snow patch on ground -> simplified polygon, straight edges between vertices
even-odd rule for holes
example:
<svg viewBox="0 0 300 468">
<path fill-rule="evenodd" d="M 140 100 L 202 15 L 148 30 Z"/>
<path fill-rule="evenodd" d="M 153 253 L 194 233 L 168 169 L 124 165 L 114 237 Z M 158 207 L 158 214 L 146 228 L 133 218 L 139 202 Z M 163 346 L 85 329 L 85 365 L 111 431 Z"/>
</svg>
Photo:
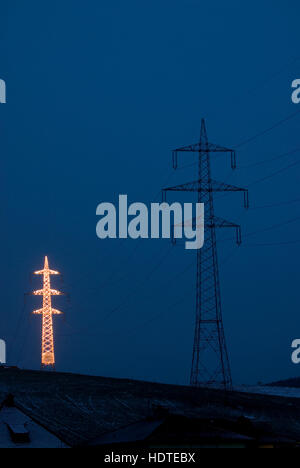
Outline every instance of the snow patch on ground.
<svg viewBox="0 0 300 468">
<path fill-rule="evenodd" d="M 269 395 L 286 397 L 295 398 L 300 398 L 300 388 L 281 387 L 263 386 L 253 386 L 239 385 L 241 386 L 236 386 L 235 385 L 234 390 L 241 392 L 261 394 Z"/>
</svg>

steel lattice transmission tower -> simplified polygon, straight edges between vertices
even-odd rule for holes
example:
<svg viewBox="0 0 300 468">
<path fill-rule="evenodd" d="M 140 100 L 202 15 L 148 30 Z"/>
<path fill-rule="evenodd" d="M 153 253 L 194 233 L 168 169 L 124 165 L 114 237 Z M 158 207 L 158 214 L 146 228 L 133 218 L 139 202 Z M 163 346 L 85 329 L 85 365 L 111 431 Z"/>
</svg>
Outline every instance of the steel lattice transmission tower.
<svg viewBox="0 0 300 468">
<path fill-rule="evenodd" d="M 46 368 L 50 367 L 54 369 L 55 365 L 54 340 L 53 335 L 53 314 L 62 314 L 62 312 L 56 309 L 52 308 L 52 303 L 51 299 L 52 295 L 62 295 L 62 293 L 54 289 L 51 289 L 50 280 L 50 275 L 58 275 L 60 272 L 49 269 L 48 258 L 46 255 L 44 263 L 44 269 L 33 272 L 37 275 L 43 275 L 43 289 L 37 290 L 33 292 L 33 295 L 38 295 L 43 296 L 43 308 L 33 311 L 33 314 L 42 314 L 42 339 L 41 362 L 41 366 Z"/>
<path fill-rule="evenodd" d="M 197 192 L 197 203 L 204 203 L 204 244 L 202 248 L 197 250 L 196 297 L 196 315 L 194 341 L 190 385 L 197 386 L 219 387 L 230 390 L 232 386 L 231 372 L 226 345 L 222 317 L 216 235 L 216 228 L 225 228 L 232 227 L 236 229 L 237 243 L 241 244 L 241 231 L 239 225 L 214 216 L 213 192 L 244 192 L 244 206 L 248 209 L 248 190 L 212 180 L 211 176 L 210 153 L 230 153 L 232 170 L 236 168 L 236 156 L 234 150 L 216 145 L 208 141 L 204 118 L 201 120 L 200 142 L 173 150 L 173 168 L 177 169 L 178 159 L 178 153 L 196 153 L 198 160 L 198 177 L 195 181 L 163 189 L 163 198 L 165 202 L 167 192 Z"/>
</svg>

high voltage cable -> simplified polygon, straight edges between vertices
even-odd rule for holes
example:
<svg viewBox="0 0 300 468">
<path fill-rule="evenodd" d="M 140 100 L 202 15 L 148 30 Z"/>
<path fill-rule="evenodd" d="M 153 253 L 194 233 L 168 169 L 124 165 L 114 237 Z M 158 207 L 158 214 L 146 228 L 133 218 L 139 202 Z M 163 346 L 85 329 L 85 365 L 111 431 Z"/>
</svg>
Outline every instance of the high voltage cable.
<svg viewBox="0 0 300 468">
<path fill-rule="evenodd" d="M 167 251 L 160 260 L 158 264 L 155 265 L 141 283 L 138 284 L 137 288 L 139 288 L 145 284 L 152 275 L 161 265 L 168 256 L 171 251 L 173 246 L 171 246 L 171 248 L 167 250 Z M 123 306 L 124 302 L 128 300 L 132 295 L 135 292 L 136 288 L 133 289 L 124 299 L 121 304 L 120 304 L 110 311 L 104 317 L 102 321 L 102 323 L 107 320 L 110 316 L 116 312 Z"/>
<path fill-rule="evenodd" d="M 281 154 L 272 158 L 256 162 L 240 166 L 237 167 L 237 169 L 241 169 L 259 166 L 260 165 L 280 159 L 291 154 L 292 154 L 296 153 L 300 151 L 300 148 L 296 148 L 292 150 Z"/>
<path fill-rule="evenodd" d="M 251 232 L 244 235 L 243 238 L 247 238 L 254 235 L 265 232 L 282 227 L 283 226 L 287 225 L 300 220 L 300 216 L 297 216 L 297 217 L 289 219 L 289 220 L 279 223 L 273 225 L 254 231 Z M 225 238 L 227 239 L 223 239 L 220 241 L 225 241 L 232 240 L 232 238 Z"/>
<path fill-rule="evenodd" d="M 247 187 L 250 187 L 256 184 L 269 179 L 299 164 L 300 164 L 300 159 L 274 172 L 273 173 L 256 180 L 247 185 Z"/>
<path fill-rule="evenodd" d="M 249 209 L 252 210 L 269 208 L 281 206 L 287 205 L 300 202 L 300 198 L 295 198 L 297 199 L 292 199 L 280 202 L 269 204 L 257 206 L 250 207 Z"/>
<path fill-rule="evenodd" d="M 194 261 L 192 262 L 191 262 L 178 272 L 170 278 L 162 285 L 161 289 L 164 289 L 170 284 L 178 277 L 182 275 L 195 266 Z M 220 265 L 221 267 L 226 264 L 227 264 L 230 259 L 237 253 L 238 249 L 234 248 L 224 259 L 220 261 Z M 75 331 L 73 333 L 69 334 L 61 334 L 58 336 L 72 336 L 76 334 L 82 333 L 82 330 L 86 330 L 81 328 L 76 330 L 70 325 L 67 321 L 66 323 L 67 325 Z M 164 314 L 166 311 L 175 306 L 175 304 L 172 304 L 165 309 L 160 313 L 158 314 L 160 315 Z M 112 333 L 105 333 L 104 332 L 105 336 L 110 336 L 115 333 L 115 331 Z M 94 335 L 98 332 L 84 334 L 89 336 Z M 175 302 L 182 302 L 182 300 L 186 297 L 186 293 L 183 298 Z M 142 326 L 143 326 L 148 323 L 148 319 L 146 322 L 142 322 Z M 151 321 L 152 321 L 156 318 L 156 314 L 155 317 L 151 317 Z"/>
<path fill-rule="evenodd" d="M 235 149 L 240 148 L 240 147 L 245 145 L 266 134 L 279 126 L 284 123 L 298 115 L 300 112 L 300 110 L 297 110 L 297 111 L 287 116 L 286 118 L 282 119 L 271 126 L 260 132 L 242 141 L 237 145 L 234 147 Z"/>
<path fill-rule="evenodd" d="M 142 242 L 137 243 L 139 244 L 134 245 L 134 248 L 133 248 L 131 253 L 127 256 L 125 260 L 121 261 L 122 265 L 125 265 L 131 261 L 133 256 L 136 254 L 142 244 Z M 110 284 L 111 283 L 113 278 L 117 276 L 116 272 L 115 271 L 117 270 L 113 270 L 109 276 L 110 277 L 102 282 L 101 281 L 100 287 L 102 287 Z M 168 183 L 171 178 L 172 178 L 174 174 L 173 172 L 168 170 L 167 173 L 164 184 Z M 158 198 L 161 193 L 161 189 L 160 191 L 156 193 L 153 199 L 154 201 L 158 199 Z M 117 283 L 121 281 L 125 276 L 121 276 L 123 277 L 117 279 L 112 283 Z M 124 242 L 128 239 L 122 239 L 121 244 L 126 243 Z M 119 273 L 119 268 L 118 271 Z"/>
<path fill-rule="evenodd" d="M 296 244 L 300 243 L 300 239 L 295 239 L 297 240 L 282 241 L 266 243 L 248 243 L 244 244 L 244 246 L 249 247 L 265 247 L 270 246 L 289 245 Z"/>
<path fill-rule="evenodd" d="M 174 245 L 170 245 L 170 248 L 166 251 L 163 249 L 160 250 L 164 250 L 164 254 L 159 261 L 147 274 L 143 281 L 141 282 L 131 290 L 129 292 L 117 306 L 110 310 L 109 311 L 103 318 L 101 322 L 101 323 L 105 322 L 108 318 L 122 308 L 124 304 L 126 304 L 135 293 L 137 289 L 139 289 L 144 286 L 149 279 L 153 274 L 162 264 L 169 255 Z M 82 331 L 87 330 L 91 327 L 87 327 L 83 328 L 77 329 L 77 333 Z"/>
<path fill-rule="evenodd" d="M 151 323 L 162 316 L 170 310 L 177 306 L 179 304 L 183 302 L 187 295 L 186 293 L 182 297 L 161 311 L 135 327 L 134 328 L 127 331 L 125 332 L 127 333 L 131 333 L 132 331 L 136 331 L 138 327 L 138 330 L 142 328 L 150 323 Z M 226 263 L 236 254 L 237 250 L 235 247 L 228 256 L 226 256 L 224 260 L 220 262 L 220 266 L 222 266 Z M 183 270 L 179 273 L 181 275 L 194 265 L 194 262 L 192 262 Z M 170 280 L 173 281 L 174 277 Z M 131 335 L 131 337 L 132 337 L 136 335 Z M 178 274 L 174 276 L 176 277 Z"/>
<path fill-rule="evenodd" d="M 293 57 L 291 60 L 282 67 L 276 71 L 272 73 L 273 74 L 266 78 L 264 78 L 257 84 L 250 89 L 247 93 L 248 94 L 254 93 L 255 91 L 261 87 L 265 87 L 266 84 L 270 81 L 271 81 L 278 76 L 282 74 L 282 72 L 286 70 L 286 68 L 298 61 L 300 60 L 300 57 Z"/>
<path fill-rule="evenodd" d="M 246 185 L 248 189 L 250 187 L 251 187 L 256 184 L 262 182 L 278 175 L 287 170 L 300 164 L 300 159 L 297 160 L 281 168 L 276 171 L 261 178 L 255 180 Z M 219 195 L 218 199 L 222 198 L 229 195 L 229 191 L 228 193 L 224 193 Z M 293 150 L 290 154 L 295 152 L 300 151 L 300 148 L 296 150 Z M 284 153 L 285 156 L 288 153 Z M 279 158 L 280 156 L 276 157 Z"/>
</svg>

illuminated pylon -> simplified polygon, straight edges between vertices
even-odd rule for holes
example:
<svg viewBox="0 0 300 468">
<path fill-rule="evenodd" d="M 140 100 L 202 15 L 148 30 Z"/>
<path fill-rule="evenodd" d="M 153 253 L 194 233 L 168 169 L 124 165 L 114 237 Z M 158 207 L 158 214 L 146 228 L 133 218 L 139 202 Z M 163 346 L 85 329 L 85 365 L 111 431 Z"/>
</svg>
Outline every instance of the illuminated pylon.
<svg viewBox="0 0 300 468">
<path fill-rule="evenodd" d="M 62 312 L 56 309 L 52 308 L 51 301 L 51 295 L 62 295 L 62 293 L 51 288 L 50 283 L 50 275 L 58 275 L 60 272 L 49 269 L 48 258 L 46 255 L 43 270 L 35 271 L 34 274 L 43 275 L 43 289 L 37 290 L 33 292 L 33 295 L 39 295 L 43 296 L 43 305 L 42 309 L 34 310 L 33 314 L 42 314 L 42 342 L 41 363 L 42 367 L 46 367 L 50 366 L 54 369 L 55 363 L 54 345 L 53 332 L 53 323 L 52 314 L 62 314 Z"/>
</svg>

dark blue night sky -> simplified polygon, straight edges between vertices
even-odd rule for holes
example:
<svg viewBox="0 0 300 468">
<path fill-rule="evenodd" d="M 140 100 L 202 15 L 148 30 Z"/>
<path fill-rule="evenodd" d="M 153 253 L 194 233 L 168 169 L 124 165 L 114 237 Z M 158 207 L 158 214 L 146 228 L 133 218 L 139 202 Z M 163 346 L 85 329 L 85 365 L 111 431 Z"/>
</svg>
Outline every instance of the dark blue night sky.
<svg viewBox="0 0 300 468">
<path fill-rule="evenodd" d="M 231 174 L 229 155 L 213 156 L 214 179 L 249 188 L 251 209 L 245 213 L 240 194 L 216 197 L 215 214 L 241 223 L 244 242 L 240 249 L 234 245 L 234 232 L 219 232 L 219 253 L 224 323 L 234 382 L 252 383 L 299 375 L 300 369 L 291 363 L 291 340 L 300 337 L 299 265 L 300 231 L 299 205 L 300 138 L 299 133 L 300 107 L 291 102 L 291 81 L 300 76 L 299 31 L 300 4 L 297 0 L 229 1 L 117 1 L 109 2 L 69 0 L 36 1 L 1 0 L 0 75 L 7 82 L 7 104 L 0 106 L 0 137 L 1 289 L 0 335 L 8 341 L 8 364 L 37 369 L 40 365 L 40 339 L 41 317 L 29 314 L 41 305 L 39 299 L 23 294 L 41 286 L 40 279 L 32 276 L 32 271 L 42 268 L 44 254 L 48 255 L 51 267 L 64 273 L 53 285 L 70 294 L 70 301 L 66 298 L 54 298 L 55 307 L 65 311 L 65 317 L 55 317 L 57 370 L 187 384 L 191 365 L 195 308 L 195 252 L 172 246 L 168 240 L 99 240 L 96 236 L 96 206 L 103 201 L 117 201 L 118 194 L 127 193 L 130 201 L 152 202 L 163 186 L 196 179 L 196 167 L 191 155 L 182 156 L 180 164 L 189 166 L 174 173 L 171 166 L 171 149 L 198 141 L 201 117 L 205 117 L 210 141 L 230 147 L 246 142 L 238 148 L 238 169 Z M 279 123 L 275 128 L 247 142 L 250 138 Z"/>
</svg>

